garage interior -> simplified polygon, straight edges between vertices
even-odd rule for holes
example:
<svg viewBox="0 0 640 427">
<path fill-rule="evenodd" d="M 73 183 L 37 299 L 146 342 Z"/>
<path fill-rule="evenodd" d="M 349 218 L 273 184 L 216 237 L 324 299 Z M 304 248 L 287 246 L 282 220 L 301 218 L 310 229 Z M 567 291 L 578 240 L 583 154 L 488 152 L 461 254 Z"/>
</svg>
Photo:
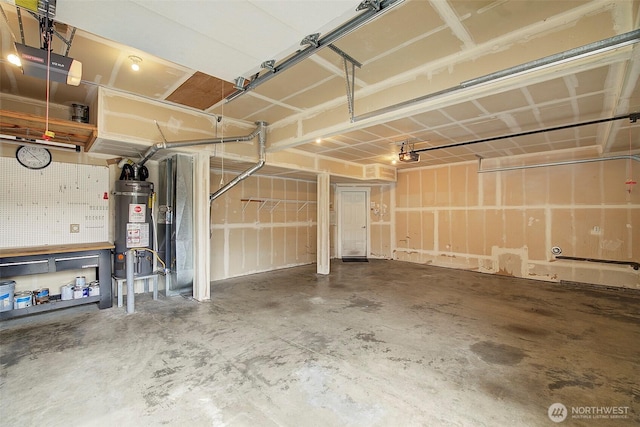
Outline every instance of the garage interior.
<svg viewBox="0 0 640 427">
<path fill-rule="evenodd" d="M 86 305 L 0 320 L 2 424 L 101 425 L 162 424 L 229 425 L 633 425 L 640 423 L 640 392 L 637 375 L 640 352 L 640 194 L 640 59 L 640 1 L 514 1 L 394 0 L 161 2 L 145 1 L 2 1 L 1 5 L 0 158 L 4 188 L 0 202 L 2 250 L 9 254 L 25 246 L 118 242 L 118 187 L 131 164 L 137 177 L 143 166 L 162 203 L 168 165 L 188 165 L 175 184 L 183 198 L 170 210 L 152 211 L 153 228 L 175 214 L 177 262 L 151 256 L 161 291 L 156 301 L 140 279 L 134 282 L 135 311 Z M 67 181 L 45 183 L 53 189 L 42 196 L 31 184 L 59 166 L 70 176 L 88 166 L 105 172 L 99 215 L 69 217 L 54 208 L 65 200 Z M 27 45 L 45 53 L 44 42 L 56 56 L 81 62 L 81 76 L 50 75 L 11 64 L 7 57 Z M 97 279 L 86 269 L 0 278 L 15 281 L 15 292 L 46 288 L 53 294 L 78 276 Z M 36 172 L 17 165 L 16 150 L 22 145 L 48 148 L 53 162 Z"/>
</svg>

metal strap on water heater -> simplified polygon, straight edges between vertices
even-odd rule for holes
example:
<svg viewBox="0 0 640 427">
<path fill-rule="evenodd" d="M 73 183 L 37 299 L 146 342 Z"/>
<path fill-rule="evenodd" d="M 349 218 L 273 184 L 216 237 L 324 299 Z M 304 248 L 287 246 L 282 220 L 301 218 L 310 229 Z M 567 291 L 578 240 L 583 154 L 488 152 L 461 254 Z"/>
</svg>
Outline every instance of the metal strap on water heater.
<svg viewBox="0 0 640 427">
<path fill-rule="evenodd" d="M 117 192 L 117 191 L 112 194 L 118 195 L 131 196 L 148 196 L 151 194 L 149 193 L 130 192 Z"/>
</svg>

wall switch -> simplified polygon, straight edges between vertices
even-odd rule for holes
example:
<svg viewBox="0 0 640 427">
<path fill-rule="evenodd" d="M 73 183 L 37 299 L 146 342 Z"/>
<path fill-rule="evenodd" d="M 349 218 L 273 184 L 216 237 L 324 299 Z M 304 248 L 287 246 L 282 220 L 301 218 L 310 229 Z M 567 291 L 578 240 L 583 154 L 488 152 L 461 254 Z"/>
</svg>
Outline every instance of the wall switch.
<svg viewBox="0 0 640 427">
<path fill-rule="evenodd" d="M 80 224 L 70 224 L 70 233 L 79 233 L 80 231 Z"/>
</svg>

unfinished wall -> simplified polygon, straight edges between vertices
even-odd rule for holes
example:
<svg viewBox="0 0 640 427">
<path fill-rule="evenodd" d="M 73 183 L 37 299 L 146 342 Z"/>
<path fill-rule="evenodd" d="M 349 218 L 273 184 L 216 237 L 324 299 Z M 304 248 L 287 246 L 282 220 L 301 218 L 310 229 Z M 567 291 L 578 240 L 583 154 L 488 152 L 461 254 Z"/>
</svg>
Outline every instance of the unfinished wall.
<svg viewBox="0 0 640 427">
<path fill-rule="evenodd" d="M 395 258 L 399 260 L 551 281 L 569 281 L 636 288 L 640 288 L 640 273 L 629 266 L 577 261 L 555 260 L 551 251 L 553 247 L 560 247 L 564 256 L 640 262 L 640 187 L 629 193 L 624 183 L 628 177 L 628 161 L 612 161 L 478 174 L 478 163 L 468 163 L 400 171 L 396 190 L 395 221 Z M 541 158 L 528 158 L 527 163 L 541 163 Z"/>
<path fill-rule="evenodd" d="M 249 177 L 214 201 L 211 208 L 211 280 L 217 280 L 288 267 L 316 262 L 316 232 L 317 228 L 316 213 L 316 182 L 256 175 Z M 211 177 L 211 191 L 219 189 L 222 173 L 213 173 Z M 224 173 L 224 183 L 229 182 L 236 174 Z"/>
<path fill-rule="evenodd" d="M 392 252 L 392 241 L 391 237 L 392 225 L 392 197 L 393 185 L 376 185 L 371 187 L 370 198 L 370 252 L 368 256 L 371 258 L 376 258 L 391 259 L 393 255 Z"/>
</svg>

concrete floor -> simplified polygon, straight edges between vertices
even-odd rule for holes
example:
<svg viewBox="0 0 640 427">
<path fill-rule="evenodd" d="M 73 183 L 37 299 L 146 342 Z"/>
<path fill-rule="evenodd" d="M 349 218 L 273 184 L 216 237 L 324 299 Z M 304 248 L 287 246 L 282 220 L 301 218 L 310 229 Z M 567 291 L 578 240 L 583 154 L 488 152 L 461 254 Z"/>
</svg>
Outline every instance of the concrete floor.
<svg viewBox="0 0 640 427">
<path fill-rule="evenodd" d="M 136 314 L 126 315 L 123 308 L 101 310 L 89 305 L 0 323 L 0 426 L 146 426 L 150 425 L 191 426 L 520 426 L 555 425 L 547 415 L 551 403 L 563 403 L 570 414 L 561 425 L 618 426 L 640 424 L 640 293 L 636 291 L 584 288 L 445 269 L 393 261 L 351 263 L 333 262 L 331 276 L 317 276 L 312 265 L 212 283 L 212 303 L 198 303 L 182 296 L 152 301 L 150 295 L 137 296 Z M 625 418 L 572 418 L 571 411 L 596 411 L 614 411 Z"/>
</svg>

